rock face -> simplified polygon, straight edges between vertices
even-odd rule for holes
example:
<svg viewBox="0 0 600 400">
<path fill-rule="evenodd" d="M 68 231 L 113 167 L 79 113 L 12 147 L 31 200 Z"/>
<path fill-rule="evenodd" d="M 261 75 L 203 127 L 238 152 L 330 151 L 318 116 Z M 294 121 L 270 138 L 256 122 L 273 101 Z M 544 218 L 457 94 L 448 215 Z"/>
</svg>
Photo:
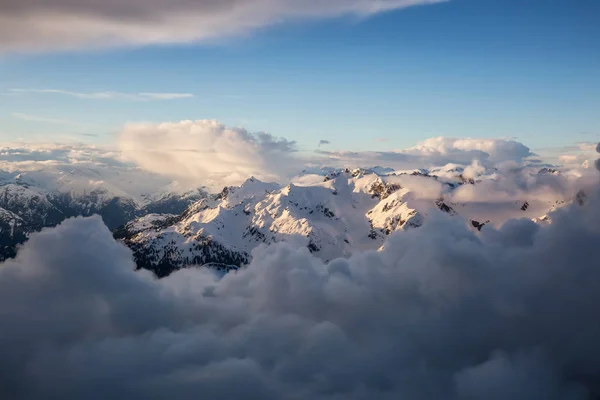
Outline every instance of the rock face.
<svg viewBox="0 0 600 400">
<path fill-rule="evenodd" d="M 259 246 L 285 241 L 307 248 L 312 253 L 326 262 L 339 257 L 347 257 L 356 251 L 376 250 L 382 246 L 387 236 L 395 232 L 418 228 L 432 213 L 450 217 L 461 217 L 466 221 L 477 218 L 471 226 L 480 231 L 484 224 L 475 221 L 482 220 L 490 223 L 486 210 L 466 204 L 456 204 L 439 197 L 418 196 L 416 191 L 403 186 L 401 177 L 396 175 L 382 176 L 368 170 L 341 170 L 330 172 L 324 179 L 302 184 L 291 184 L 282 188 L 276 184 L 268 184 L 252 178 L 239 187 L 228 187 L 218 194 L 202 198 L 180 215 L 148 215 L 129 222 L 114 234 L 133 250 L 138 266 L 152 271 L 162 278 L 177 269 L 200 265 L 219 265 L 234 269 L 250 262 L 253 249 Z M 424 172 L 407 174 L 413 186 L 433 181 L 440 184 L 447 193 L 462 185 L 477 184 L 462 180 L 458 169 L 455 179 L 447 180 Z M 506 203 L 504 213 L 513 217 L 523 217 L 533 212 L 528 202 Z"/>
</svg>

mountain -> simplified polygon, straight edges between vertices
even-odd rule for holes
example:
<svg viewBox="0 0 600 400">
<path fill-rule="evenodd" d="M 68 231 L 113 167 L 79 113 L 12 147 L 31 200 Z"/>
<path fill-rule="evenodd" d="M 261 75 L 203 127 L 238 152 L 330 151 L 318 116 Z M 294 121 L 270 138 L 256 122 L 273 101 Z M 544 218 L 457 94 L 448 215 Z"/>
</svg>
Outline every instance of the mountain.
<svg viewBox="0 0 600 400">
<path fill-rule="evenodd" d="M 221 193 L 204 197 L 179 215 L 150 214 L 132 221 L 116 231 L 115 236 L 133 250 L 138 267 L 150 270 L 160 277 L 166 276 L 176 269 L 199 265 L 216 265 L 226 268 L 236 268 L 250 262 L 252 250 L 259 246 L 284 241 L 306 248 L 326 262 L 339 257 L 347 257 L 356 251 L 377 250 L 391 233 L 420 227 L 426 219 L 435 214 L 461 218 L 475 230 L 481 230 L 485 224 L 503 222 L 495 218 L 536 217 L 548 211 L 552 205 L 542 201 L 506 201 L 494 203 L 452 202 L 452 193 L 458 186 L 478 184 L 462 177 L 463 169 L 449 168 L 438 171 L 417 171 L 380 175 L 372 170 L 337 170 L 322 176 L 310 175 L 284 187 L 250 178 L 239 187 L 227 187 Z M 430 196 L 421 189 L 434 183 L 442 195 Z"/>
<path fill-rule="evenodd" d="M 208 193 L 199 187 L 198 189 L 190 190 L 183 193 L 173 192 L 162 192 L 145 197 L 144 205 L 139 212 L 144 215 L 153 214 L 182 214 L 190 205 L 195 203 L 208 196 Z"/>
<path fill-rule="evenodd" d="M 152 213 L 168 213 L 181 214 L 191 205 L 208 195 L 204 190 L 200 189 L 186 191 L 182 193 L 170 191 L 173 187 L 169 186 L 155 193 L 135 196 L 103 181 L 84 182 L 90 173 L 74 178 L 77 171 L 71 170 L 68 180 L 64 179 L 64 174 L 42 175 L 38 170 L 31 174 L 22 173 L 11 176 L 5 173 L 0 183 L 0 261 L 15 255 L 17 245 L 27 240 L 29 234 L 40 230 L 45 227 L 53 227 L 70 217 L 100 215 L 109 229 L 115 229 L 136 218 Z"/>
<path fill-rule="evenodd" d="M 16 256 L 16 246 L 21 243 L 22 243 L 27 239 L 27 235 L 30 233 L 21 217 L 10 211 L 0 208 L 0 258 L 3 260 Z"/>
</svg>

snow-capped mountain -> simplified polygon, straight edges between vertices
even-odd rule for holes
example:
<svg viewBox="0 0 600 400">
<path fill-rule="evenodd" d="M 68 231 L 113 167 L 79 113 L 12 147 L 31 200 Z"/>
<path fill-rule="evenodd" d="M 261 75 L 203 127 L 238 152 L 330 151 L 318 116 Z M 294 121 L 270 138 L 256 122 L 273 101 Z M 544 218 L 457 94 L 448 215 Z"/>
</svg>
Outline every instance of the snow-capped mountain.
<svg viewBox="0 0 600 400">
<path fill-rule="evenodd" d="M 217 195 L 204 197 L 179 215 L 150 214 L 130 222 L 116 232 L 114 236 L 132 248 L 139 267 L 154 271 L 159 276 L 166 276 L 176 269 L 194 265 L 206 265 L 235 268 L 248 263 L 253 249 L 260 245 L 284 241 L 308 248 L 314 254 L 327 262 L 335 258 L 350 256 L 353 252 L 378 249 L 383 245 L 386 237 L 395 232 L 420 227 L 426 219 L 435 214 L 461 218 L 475 230 L 480 230 L 487 224 L 498 224 L 509 218 L 535 218 L 548 212 L 555 203 L 540 199 L 504 200 L 495 202 L 457 201 L 458 188 L 481 185 L 486 176 L 475 179 L 464 178 L 464 168 L 449 166 L 433 170 L 394 172 L 386 171 L 381 175 L 372 170 L 341 170 L 329 172 L 325 177 L 313 174 L 300 177 L 285 187 L 251 178 L 239 187 L 228 187 Z"/>
<path fill-rule="evenodd" d="M 507 219 L 525 217 L 548 223 L 551 219 L 548 212 L 565 204 L 565 197 L 537 193 L 535 188 L 560 186 L 562 170 L 515 167 L 507 172 L 474 164 L 469 166 L 455 164 L 409 170 L 396 170 L 379 166 L 366 169 L 315 168 L 306 170 L 285 187 L 251 178 L 240 186 L 224 188 L 219 194 L 210 194 L 201 188 L 193 188 L 99 154 L 79 154 L 77 161 L 27 164 L 5 163 L 0 173 L 0 232 L 1 258 L 14 256 L 16 245 L 26 240 L 30 233 L 58 224 L 66 218 L 99 214 L 110 229 L 134 250 L 139 266 L 153 270 L 160 276 L 168 275 L 173 269 L 193 265 L 209 265 L 223 269 L 236 268 L 247 263 L 254 247 L 286 240 L 307 248 L 325 261 L 348 256 L 354 252 L 380 248 L 388 235 L 394 232 L 418 227 L 435 212 L 460 217 L 476 231 L 488 224 L 500 224 Z M 70 159 L 74 150 L 69 150 L 63 157 Z M 508 173 L 518 176 L 503 182 Z"/>
<path fill-rule="evenodd" d="M 82 168 L 69 170 L 67 179 L 64 171 L 53 172 L 43 171 L 23 172 L 10 174 L 3 171 L 0 181 L 0 244 L 3 250 L 0 255 L 1 260 L 15 255 L 15 246 L 25 241 L 30 233 L 40 230 L 45 227 L 52 227 L 71 217 L 82 216 L 100 215 L 109 229 L 115 229 L 136 218 L 152 213 L 170 213 L 179 214 L 183 212 L 191 205 L 208 195 L 203 189 L 189 190 L 182 193 L 174 191 L 181 189 L 175 184 L 171 184 L 154 193 L 147 194 L 136 191 L 137 187 L 133 183 L 131 193 L 126 192 L 122 187 L 113 183 L 107 183 L 101 179 L 89 181 L 90 174 L 95 174 L 97 178 L 101 178 L 101 172 Z"/>
</svg>

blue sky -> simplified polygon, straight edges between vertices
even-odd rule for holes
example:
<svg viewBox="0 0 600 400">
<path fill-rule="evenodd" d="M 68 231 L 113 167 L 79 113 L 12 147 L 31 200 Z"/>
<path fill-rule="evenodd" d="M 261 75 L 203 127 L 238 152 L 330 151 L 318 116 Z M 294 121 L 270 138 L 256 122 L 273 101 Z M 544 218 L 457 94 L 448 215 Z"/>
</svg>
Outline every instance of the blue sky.
<svg viewBox="0 0 600 400">
<path fill-rule="evenodd" d="M 366 150 L 406 148 L 425 138 L 436 136 L 467 137 L 513 137 L 535 149 L 597 140 L 600 130 L 600 4 L 595 0 L 453 0 L 449 2 L 386 12 L 364 18 L 352 16 L 292 21 L 208 43 L 155 45 L 137 47 L 38 52 L 22 54 L 4 53 L 0 58 L 0 139 L 9 142 L 17 139 L 55 141 L 70 139 L 106 143 L 124 123 L 142 121 L 177 121 L 185 119 L 217 119 L 223 123 L 297 140 L 303 150 L 315 149 L 320 140 L 329 140 L 331 149 Z M 150 100 L 120 96 L 110 99 L 82 99 L 68 94 L 35 92 L 48 89 L 82 93 L 107 92 L 134 93 L 190 93 L 195 97 L 166 100 Z M 31 90 L 17 93 L 13 89 Z"/>
</svg>

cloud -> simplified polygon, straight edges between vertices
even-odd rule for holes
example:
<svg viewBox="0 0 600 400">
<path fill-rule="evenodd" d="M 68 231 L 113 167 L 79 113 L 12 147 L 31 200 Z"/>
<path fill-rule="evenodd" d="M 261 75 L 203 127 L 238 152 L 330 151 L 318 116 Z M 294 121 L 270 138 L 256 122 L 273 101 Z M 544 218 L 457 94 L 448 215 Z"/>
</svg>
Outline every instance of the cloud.
<svg viewBox="0 0 600 400">
<path fill-rule="evenodd" d="M 354 167 L 361 167 L 373 165 L 383 165 L 399 169 L 423 168 L 453 164 L 470 165 L 473 160 L 477 160 L 484 165 L 489 166 L 504 162 L 515 162 L 520 163 L 534 155 L 528 147 L 516 141 L 499 139 L 483 139 L 469 138 L 465 139 L 439 137 L 427 139 L 409 149 L 393 151 L 368 151 L 364 152 L 332 151 L 317 150 L 317 154 L 321 157 L 322 162 L 329 162 L 333 164 Z"/>
<path fill-rule="evenodd" d="M 64 95 L 87 100 L 115 100 L 138 101 L 172 100 L 193 98 L 195 95 L 188 93 L 158 93 L 144 92 L 140 93 L 106 92 L 92 92 L 88 93 L 84 92 L 77 92 L 54 89 L 11 89 L 10 92 L 15 93 L 26 93 L 49 94 L 53 94 Z"/>
<path fill-rule="evenodd" d="M 11 115 L 15 118 L 26 121 L 35 122 L 39 122 L 52 124 L 65 125 L 78 125 L 80 126 L 84 124 L 73 121 L 64 119 L 60 119 L 44 117 L 23 113 L 12 113 Z"/>
<path fill-rule="evenodd" d="M 74 192 L 78 193 L 89 191 L 89 181 L 104 181 L 103 188 L 114 195 L 131 197 L 141 202 L 145 195 L 164 190 L 166 186 L 173 182 L 168 177 L 143 170 L 131 162 L 124 159 L 119 151 L 106 147 L 81 144 L 45 144 L 17 143 L 0 146 L 0 184 L 8 183 L 17 181 L 28 186 L 38 187 L 51 191 Z M 184 190 L 191 189 L 185 185 L 178 188 Z M 172 190 L 178 190 L 175 184 Z"/>
<path fill-rule="evenodd" d="M 526 158 L 534 155 L 527 146 L 512 140 L 497 139 L 455 138 L 438 137 L 428 139 L 405 151 L 409 154 L 420 156 L 441 157 L 446 157 L 457 161 L 450 161 L 455 162 L 469 163 L 473 160 L 488 161 L 492 163 L 496 163 L 504 161 L 510 161 L 521 162 Z"/>
<path fill-rule="evenodd" d="M 0 353 L 0 391 L 10 399 L 51 398 L 150 398 L 343 399 L 440 399 L 449 400 L 510 399 L 582 400 L 598 389 L 600 362 L 598 313 L 600 270 L 596 261 L 600 230 L 600 211 L 597 194 L 590 192 L 590 205 L 569 207 L 553 217 L 553 224 L 541 227 L 528 220 L 513 220 L 498 230 L 489 228 L 476 235 L 455 218 L 432 218 L 421 228 L 393 235 L 380 252 L 368 252 L 324 264 L 305 249 L 279 244 L 257 250 L 249 267 L 221 278 L 204 269 L 182 270 L 159 282 L 143 271 L 135 273 L 130 250 L 115 242 L 99 218 L 69 220 L 58 227 L 32 236 L 16 257 L 0 266 Z"/>
<path fill-rule="evenodd" d="M 578 145 L 568 148 L 561 149 L 562 153 L 558 158 L 559 162 L 567 166 L 576 167 L 583 166 L 587 167 L 597 157 L 596 148 L 597 144 L 595 143 L 585 142 L 587 143 L 579 143 Z"/>
<path fill-rule="evenodd" d="M 295 142 L 275 137 L 265 133 L 252 133 L 240 128 L 230 128 L 212 120 L 201 120 L 158 124 L 136 124 L 127 126 L 119 136 L 118 143 L 124 157 L 135 162 L 144 169 L 183 180 L 192 181 L 198 184 L 213 184 L 220 185 L 239 184 L 251 176 L 267 181 L 278 181 L 301 168 L 298 160 L 292 155 L 296 150 Z"/>
<path fill-rule="evenodd" d="M 508 172 L 526 162 L 530 162 L 533 154 L 528 147 L 515 141 L 499 139 L 461 139 L 440 137 L 428 139 L 409 149 L 393 151 L 370 151 L 360 152 L 315 150 L 313 154 L 296 154 L 296 143 L 283 138 L 277 138 L 265 133 L 251 133 L 241 128 L 231 128 L 213 120 L 200 120 L 158 124 L 133 124 L 125 128 L 118 138 L 119 147 L 125 158 L 150 171 L 166 175 L 178 180 L 220 188 L 224 185 L 238 185 L 252 175 L 262 180 L 285 183 L 302 171 L 312 171 L 343 167 L 356 168 L 379 166 L 400 170 L 438 167 L 452 164 L 465 167 L 467 175 L 471 174 L 473 161 L 477 161 L 477 168 L 484 171 L 491 168 L 502 168 Z M 320 140 L 319 147 L 330 141 Z"/>
<path fill-rule="evenodd" d="M 457 203 L 474 202 L 485 204 L 492 210 L 497 203 L 529 200 L 531 202 L 545 202 L 551 205 L 557 200 L 573 199 L 582 186 L 586 186 L 597 180 L 597 172 L 582 170 L 564 170 L 559 174 L 539 174 L 539 168 L 525 168 L 521 165 L 508 163 L 499 166 L 491 173 L 477 168 L 477 164 L 466 169 L 463 176 L 479 181 L 474 185 L 463 185 L 457 188 L 448 196 L 449 200 Z"/>
<path fill-rule="evenodd" d="M 334 17 L 348 14 L 366 16 L 385 11 L 418 5 L 436 3 L 444 0 L 332 0 L 328 1 L 312 0 L 303 1 L 291 0 L 174 0 L 97 1 L 93 0 L 27 0 L 23 1 L 1 0 L 0 5 L 0 51 L 43 51 L 98 48 L 104 47 L 193 42 L 246 33 L 256 29 L 293 19 L 306 19 Z"/>
<path fill-rule="evenodd" d="M 323 146 L 324 145 L 329 145 L 331 142 L 328 140 L 320 140 L 318 146 L 319 147 Z"/>
</svg>

